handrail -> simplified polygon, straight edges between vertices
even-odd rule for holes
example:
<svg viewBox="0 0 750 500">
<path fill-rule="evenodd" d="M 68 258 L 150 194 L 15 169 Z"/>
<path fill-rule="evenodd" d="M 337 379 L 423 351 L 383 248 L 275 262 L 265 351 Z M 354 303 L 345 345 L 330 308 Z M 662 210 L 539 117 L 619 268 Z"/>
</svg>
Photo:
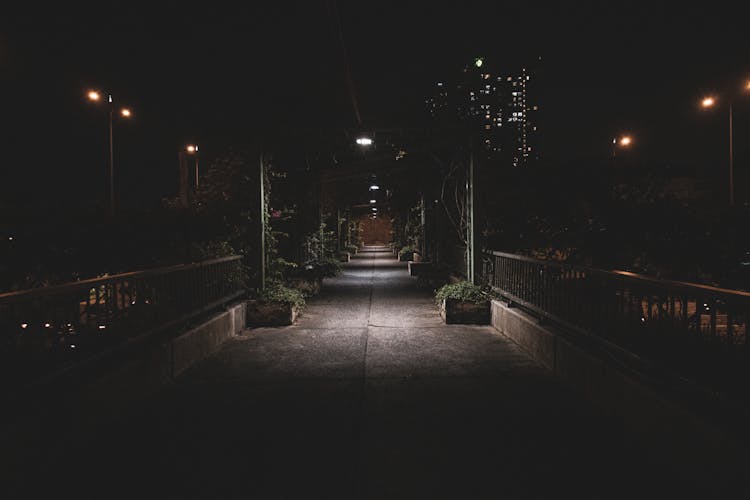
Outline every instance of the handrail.
<svg viewBox="0 0 750 500">
<path fill-rule="evenodd" d="M 0 294 L 0 386 L 15 379 L 31 380 L 81 363 L 100 353 L 109 351 L 143 334 L 213 310 L 236 299 L 245 293 L 246 272 L 240 255 L 124 273 L 48 287 Z"/>
<path fill-rule="evenodd" d="M 495 256 L 510 258 L 516 260 L 556 267 L 565 267 L 569 269 L 578 270 L 601 275 L 605 275 L 618 276 L 669 288 L 694 289 L 699 289 L 710 293 L 736 297 L 740 299 L 750 299 L 750 292 L 739 290 L 728 289 L 695 283 L 656 278 L 627 271 L 617 270 L 605 270 L 577 264 L 571 264 L 564 262 L 552 260 L 544 260 L 526 256 L 496 251 L 486 251 L 485 254 Z"/>
<path fill-rule="evenodd" d="M 618 346 L 640 357 L 720 392 L 730 389 L 734 392 L 745 390 L 741 382 L 750 378 L 750 293 L 700 284 L 654 278 L 625 271 L 611 271 L 496 251 L 484 251 L 483 282 L 492 287 L 504 300 L 566 330 L 584 333 Z"/>
<path fill-rule="evenodd" d="M 0 304 L 11 301 L 70 292 L 126 279 L 135 279 L 168 274 L 181 271 L 185 271 L 198 268 L 226 262 L 239 260 L 243 256 L 235 255 L 224 257 L 203 261 L 195 262 L 188 264 L 182 264 L 129 272 L 65 283 L 63 284 L 4 293 L 0 293 Z"/>
</svg>

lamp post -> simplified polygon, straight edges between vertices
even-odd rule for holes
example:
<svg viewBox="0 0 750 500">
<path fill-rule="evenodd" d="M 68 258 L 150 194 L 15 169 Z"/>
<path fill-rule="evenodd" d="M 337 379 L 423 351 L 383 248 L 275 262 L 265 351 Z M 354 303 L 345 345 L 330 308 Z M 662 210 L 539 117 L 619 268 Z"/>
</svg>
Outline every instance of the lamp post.
<svg viewBox="0 0 750 500">
<path fill-rule="evenodd" d="M 734 177 L 733 173 L 734 169 L 733 136 L 733 99 L 737 93 L 729 93 L 730 96 L 728 100 L 728 129 L 729 161 L 729 203 L 730 207 L 734 207 Z M 714 96 L 706 96 L 701 101 L 701 108 L 708 109 L 715 107 L 718 101 L 718 97 Z M 750 91 L 750 80 L 747 80 L 744 85 L 743 89 L 744 93 Z"/>
<path fill-rule="evenodd" d="M 194 186 L 197 191 L 199 184 L 199 160 L 198 153 L 199 149 L 197 144 L 191 144 L 186 147 L 186 152 L 189 154 L 194 156 L 195 165 L 194 171 L 195 169 L 194 178 Z"/>
<path fill-rule="evenodd" d="M 622 135 L 618 137 L 616 136 L 612 138 L 612 148 L 611 152 L 612 166 L 610 176 L 610 197 L 614 196 L 614 185 L 615 165 L 617 153 L 617 148 L 629 148 L 632 144 L 633 140 L 632 136 L 628 135 Z"/>
<path fill-rule="evenodd" d="M 109 216 L 114 215 L 115 211 L 114 173 L 113 134 L 113 126 L 115 110 L 112 95 L 107 92 L 108 114 L 108 151 L 109 155 L 108 162 L 108 174 L 109 184 L 108 189 L 109 193 Z M 102 98 L 102 94 L 98 91 L 94 90 L 90 90 L 87 94 L 88 99 L 93 102 L 100 102 Z M 128 108 L 120 108 L 119 115 L 124 118 L 130 118 L 133 112 Z"/>
</svg>

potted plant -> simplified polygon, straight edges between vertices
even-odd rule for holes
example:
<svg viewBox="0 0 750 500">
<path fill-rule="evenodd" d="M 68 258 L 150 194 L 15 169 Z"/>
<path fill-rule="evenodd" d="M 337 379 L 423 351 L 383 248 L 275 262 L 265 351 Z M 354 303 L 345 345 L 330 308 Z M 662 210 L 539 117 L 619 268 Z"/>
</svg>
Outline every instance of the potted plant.
<svg viewBox="0 0 750 500">
<path fill-rule="evenodd" d="M 464 281 L 460 281 L 456 283 L 444 285 L 437 290 L 435 296 L 436 303 L 440 309 L 440 313 L 446 324 L 490 324 L 490 303 L 491 295 L 489 289 Z"/>
<path fill-rule="evenodd" d="M 400 249 L 398 254 L 399 258 L 399 261 L 414 261 L 414 255 L 417 254 L 417 250 L 410 246 L 405 246 Z"/>
<path fill-rule="evenodd" d="M 293 324 L 305 305 L 305 299 L 301 291 L 293 288 L 289 288 L 279 283 L 271 283 L 253 299 L 247 301 L 246 320 L 248 326 L 281 326 Z"/>
</svg>

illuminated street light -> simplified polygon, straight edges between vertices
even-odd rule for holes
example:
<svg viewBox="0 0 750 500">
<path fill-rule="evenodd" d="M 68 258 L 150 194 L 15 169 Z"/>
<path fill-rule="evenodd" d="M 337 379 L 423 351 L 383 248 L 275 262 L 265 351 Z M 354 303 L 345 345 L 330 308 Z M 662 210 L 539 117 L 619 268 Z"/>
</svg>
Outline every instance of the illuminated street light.
<svg viewBox="0 0 750 500">
<path fill-rule="evenodd" d="M 482 57 L 479 57 L 475 59 L 474 63 L 477 68 L 479 68 L 483 65 L 483 61 L 484 62 Z"/>
<path fill-rule="evenodd" d="M 195 184 L 195 189 L 197 189 L 199 185 L 199 164 L 198 153 L 199 149 L 197 144 L 191 144 L 186 147 L 186 151 L 188 154 L 195 155 L 195 180 L 194 178 Z"/>
<path fill-rule="evenodd" d="M 628 135 L 623 135 L 619 137 L 613 137 L 612 142 L 612 155 L 613 161 L 616 156 L 616 152 L 618 147 L 627 148 L 631 146 L 633 142 L 632 136 Z"/>
<path fill-rule="evenodd" d="M 381 188 L 378 185 L 374 184 L 369 187 L 369 188 L 371 191 L 378 190 Z"/>
<path fill-rule="evenodd" d="M 108 164 L 109 182 L 109 211 L 110 215 L 114 215 L 115 211 L 114 176 L 113 131 L 114 109 L 113 98 L 111 94 L 107 93 L 107 101 L 109 105 L 109 118 L 108 122 L 109 140 L 109 160 Z M 96 90 L 89 90 L 87 93 L 87 99 L 95 103 L 101 101 L 102 93 Z M 123 108 L 119 111 L 119 115 L 125 118 L 130 118 L 133 112 L 128 108 Z"/>
<path fill-rule="evenodd" d="M 713 107 L 716 101 L 714 97 L 708 96 L 709 97 L 704 97 L 701 102 L 701 106 L 705 108 L 708 108 Z"/>
<path fill-rule="evenodd" d="M 376 200 L 375 199 L 371 199 L 370 202 L 372 204 L 376 203 Z"/>
<path fill-rule="evenodd" d="M 728 132 L 729 136 L 728 140 L 729 144 L 729 200 L 730 206 L 734 206 L 734 196 L 733 155 L 733 97 L 737 97 L 733 95 L 728 100 L 728 118 L 729 122 L 728 127 Z M 707 96 L 702 99 L 701 104 L 702 108 L 712 108 L 716 103 L 717 99 L 713 96 Z M 750 91 L 750 80 L 747 80 L 742 88 L 746 92 Z"/>
<path fill-rule="evenodd" d="M 361 137 L 356 139 L 356 143 L 359 145 L 363 146 L 367 146 L 372 145 L 373 142 L 371 138 L 367 137 Z"/>
</svg>

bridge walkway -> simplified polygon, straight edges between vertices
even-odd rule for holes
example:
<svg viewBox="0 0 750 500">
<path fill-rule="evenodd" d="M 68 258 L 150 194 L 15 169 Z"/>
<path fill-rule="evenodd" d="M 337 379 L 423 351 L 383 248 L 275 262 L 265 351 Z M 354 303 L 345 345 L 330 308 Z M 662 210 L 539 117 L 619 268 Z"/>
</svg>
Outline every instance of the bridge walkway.
<svg viewBox="0 0 750 500">
<path fill-rule="evenodd" d="M 325 280 L 323 292 L 310 302 L 297 324 L 286 328 L 250 328 L 147 401 L 98 422 L 85 433 L 70 438 L 38 455 L 28 477 L 16 484 L 25 496 L 46 488 L 108 497 L 134 493 L 141 497 L 197 498 L 324 499 L 635 498 L 673 498 L 686 494 L 710 494 L 713 498 L 723 485 L 654 463 L 647 448 L 627 432 L 616 416 L 604 415 L 534 362 L 512 342 L 488 326 L 444 325 L 433 304 L 431 291 L 419 289 L 404 265 L 384 248 L 369 248 L 354 257 L 340 277 Z"/>
</svg>

